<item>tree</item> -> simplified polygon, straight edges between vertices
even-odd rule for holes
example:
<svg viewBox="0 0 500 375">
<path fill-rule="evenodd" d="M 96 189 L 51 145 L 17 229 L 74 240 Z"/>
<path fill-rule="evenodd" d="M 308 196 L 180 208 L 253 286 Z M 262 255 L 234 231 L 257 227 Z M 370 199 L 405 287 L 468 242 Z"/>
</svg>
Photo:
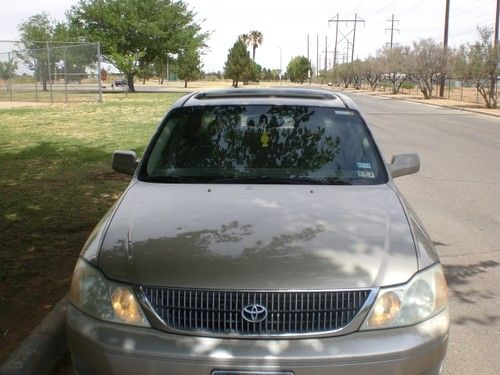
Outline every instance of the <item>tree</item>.
<svg viewBox="0 0 500 375">
<path fill-rule="evenodd" d="M 87 67 L 96 68 L 98 58 L 96 45 L 80 44 L 78 33 L 66 24 L 52 20 L 44 12 L 31 17 L 18 26 L 24 50 L 19 51 L 17 55 L 27 67 L 34 71 L 34 78 L 42 82 L 43 91 L 48 91 L 47 86 L 49 79 L 54 80 L 54 76 L 59 77 L 64 76 L 66 80 L 80 81 L 87 76 Z"/>
<path fill-rule="evenodd" d="M 262 67 L 258 64 L 252 61 L 250 65 L 245 70 L 243 74 L 243 79 L 244 85 L 248 85 L 250 81 L 251 82 L 257 82 L 260 80 L 262 73 Z"/>
<path fill-rule="evenodd" d="M 383 77 L 384 77 L 383 66 L 380 58 L 369 57 L 363 62 L 362 69 L 362 74 L 363 78 L 369 83 L 371 91 L 375 91 Z"/>
<path fill-rule="evenodd" d="M 241 36 L 243 40 L 247 45 L 252 47 L 252 59 L 255 63 L 255 59 L 256 49 L 263 44 L 263 34 L 259 31 L 253 30 L 248 34 L 244 34 Z"/>
<path fill-rule="evenodd" d="M 379 51 L 378 54 L 384 67 L 384 77 L 392 83 L 392 93 L 395 94 L 399 93 L 402 85 L 410 78 L 409 69 L 410 50 L 409 47 L 397 46 L 391 49 L 386 47 Z"/>
<path fill-rule="evenodd" d="M 47 84 L 50 74 L 48 73 L 56 68 L 52 65 L 49 67 L 48 51 L 46 42 L 53 40 L 56 27 L 55 21 L 51 20 L 46 13 L 42 13 L 30 17 L 29 19 L 23 22 L 18 26 L 21 42 L 25 50 L 18 53 L 18 57 L 32 70 L 35 72 L 35 79 L 42 82 L 43 91 L 48 91 Z"/>
<path fill-rule="evenodd" d="M 11 90 L 10 80 L 14 75 L 17 68 L 17 63 L 14 59 L 9 61 L 3 62 L 0 61 L 0 76 L 5 82 L 7 91 Z"/>
<path fill-rule="evenodd" d="M 500 73 L 500 57 L 493 44 L 492 38 L 493 32 L 490 28 L 477 28 L 482 40 L 472 44 L 462 45 L 459 49 L 457 53 L 454 66 L 454 70 L 457 75 L 473 82 L 477 90 L 484 100 L 487 108 L 496 108 L 498 99 L 496 96 L 495 83 L 497 78 Z"/>
<path fill-rule="evenodd" d="M 201 75 L 202 65 L 199 52 L 194 48 L 189 48 L 179 55 L 178 62 L 177 74 L 179 78 L 185 82 L 185 88 L 187 88 L 188 82 L 198 79 Z"/>
<path fill-rule="evenodd" d="M 153 77 L 155 73 L 154 64 L 150 63 L 142 66 L 138 69 L 137 73 L 137 77 L 143 80 L 143 85 L 145 85 L 147 81 Z"/>
<path fill-rule="evenodd" d="M 413 48 L 410 53 L 409 66 L 410 72 L 413 80 L 417 83 L 420 90 L 423 94 L 425 99 L 428 99 L 432 97 L 434 86 L 447 71 L 447 51 L 440 45 L 431 39 L 426 39 L 413 43 Z"/>
<path fill-rule="evenodd" d="M 351 84 L 358 91 L 361 87 L 363 79 L 363 69 L 362 71 L 363 63 L 361 60 L 358 59 L 352 62 L 337 65 L 333 73 L 334 81 L 337 82 L 342 82 L 344 88 L 348 88 Z"/>
<path fill-rule="evenodd" d="M 179 54 L 189 46 L 203 48 L 208 34 L 201 31 L 201 27 L 195 20 L 196 14 L 188 9 L 187 5 L 183 1 L 138 0 L 81 0 L 78 4 L 72 7 L 68 15 L 72 26 L 90 41 L 99 41 L 101 45 L 101 50 L 104 57 L 118 68 L 122 73 L 126 75 L 130 91 L 135 93 L 134 78 L 142 68 L 159 60 L 164 61 L 171 55 Z"/>
<path fill-rule="evenodd" d="M 298 82 L 302 84 L 308 77 L 309 73 L 312 69 L 311 63 L 306 57 L 302 56 L 297 56 L 292 59 L 288 65 L 287 69 L 287 73 L 290 78 L 291 82 Z"/>
<path fill-rule="evenodd" d="M 252 66 L 252 60 L 251 60 L 245 44 L 240 36 L 229 51 L 228 55 L 227 60 L 224 67 L 225 77 L 233 80 L 233 86 L 237 88 L 239 81 L 243 80 L 246 74 L 251 70 Z"/>
</svg>

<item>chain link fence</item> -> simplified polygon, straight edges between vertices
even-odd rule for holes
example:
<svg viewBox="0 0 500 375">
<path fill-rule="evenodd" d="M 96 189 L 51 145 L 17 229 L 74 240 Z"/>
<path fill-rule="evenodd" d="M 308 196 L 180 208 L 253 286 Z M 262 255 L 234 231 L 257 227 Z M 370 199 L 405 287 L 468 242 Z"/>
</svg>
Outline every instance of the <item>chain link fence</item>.
<svg viewBox="0 0 500 375">
<path fill-rule="evenodd" d="M 28 49 L 14 48 L 7 52 L 0 53 L 0 101 L 36 101 L 40 102 L 101 101 L 102 97 L 101 77 L 100 48 L 99 43 L 74 43 L 30 42 L 29 45 L 33 47 Z"/>
</svg>

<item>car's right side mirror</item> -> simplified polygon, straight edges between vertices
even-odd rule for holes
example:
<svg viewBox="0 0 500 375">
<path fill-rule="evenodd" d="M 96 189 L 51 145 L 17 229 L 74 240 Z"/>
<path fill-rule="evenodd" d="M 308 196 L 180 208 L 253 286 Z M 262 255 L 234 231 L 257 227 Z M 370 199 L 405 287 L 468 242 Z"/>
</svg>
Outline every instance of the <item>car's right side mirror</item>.
<svg viewBox="0 0 500 375">
<path fill-rule="evenodd" d="M 392 177 L 395 178 L 416 173 L 420 170 L 420 159 L 418 154 L 414 153 L 408 153 L 406 154 L 397 154 L 393 155 L 389 169 Z"/>
<path fill-rule="evenodd" d="M 133 175 L 138 164 L 136 153 L 132 151 L 114 151 L 112 159 L 112 169 L 117 172 L 126 174 Z"/>
</svg>

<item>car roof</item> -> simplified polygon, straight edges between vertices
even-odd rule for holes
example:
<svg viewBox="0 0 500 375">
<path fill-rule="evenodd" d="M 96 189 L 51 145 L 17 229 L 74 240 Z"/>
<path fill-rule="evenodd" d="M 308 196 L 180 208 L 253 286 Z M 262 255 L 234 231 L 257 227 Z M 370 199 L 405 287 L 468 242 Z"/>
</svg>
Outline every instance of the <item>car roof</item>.
<svg viewBox="0 0 500 375">
<path fill-rule="evenodd" d="M 324 89 L 308 88 L 281 88 L 235 89 L 211 90 L 196 92 L 182 98 L 179 101 L 176 106 L 191 107 L 193 106 L 222 105 L 303 105 L 358 110 L 357 105 L 349 98 L 339 93 Z"/>
</svg>

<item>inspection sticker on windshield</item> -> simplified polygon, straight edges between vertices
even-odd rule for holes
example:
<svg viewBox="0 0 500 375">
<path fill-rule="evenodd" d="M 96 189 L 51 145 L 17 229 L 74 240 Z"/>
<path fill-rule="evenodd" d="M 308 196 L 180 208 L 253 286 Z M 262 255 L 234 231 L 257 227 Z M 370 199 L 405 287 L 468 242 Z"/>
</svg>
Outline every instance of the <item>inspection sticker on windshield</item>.
<svg viewBox="0 0 500 375">
<path fill-rule="evenodd" d="M 358 177 L 363 178 L 369 178 L 374 179 L 375 177 L 374 173 L 370 171 L 357 171 L 357 173 Z"/>
<path fill-rule="evenodd" d="M 371 169 L 371 165 L 370 163 L 362 162 L 357 162 L 357 168 L 360 169 Z"/>
<path fill-rule="evenodd" d="M 260 141 L 261 139 L 262 146 L 263 148 L 267 148 L 270 140 L 268 135 L 266 131 L 264 131 L 264 133 L 262 135 Z"/>
</svg>

